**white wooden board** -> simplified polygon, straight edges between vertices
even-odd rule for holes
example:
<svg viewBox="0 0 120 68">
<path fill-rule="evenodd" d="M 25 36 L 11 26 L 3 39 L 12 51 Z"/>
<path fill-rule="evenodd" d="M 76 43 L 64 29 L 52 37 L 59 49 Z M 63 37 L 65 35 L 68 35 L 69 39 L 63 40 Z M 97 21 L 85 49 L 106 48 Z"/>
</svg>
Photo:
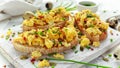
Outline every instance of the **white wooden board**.
<svg viewBox="0 0 120 68">
<path fill-rule="evenodd" d="M 79 44 L 77 47 L 78 53 L 75 54 L 73 50 L 66 51 L 67 54 L 65 54 L 65 58 L 68 59 L 73 59 L 79 61 L 83 61 L 88 62 L 96 58 L 111 48 L 112 48 L 118 44 L 120 43 L 120 33 L 117 31 L 110 28 L 108 30 L 108 38 L 107 36 L 106 40 L 102 41 L 100 47 L 98 48 L 94 48 L 94 50 L 92 51 L 87 49 L 86 48 L 83 52 L 79 50 Z M 6 38 L 1 38 L 0 41 L 0 51 L 9 61 L 10 62 L 17 68 L 34 68 L 34 67 L 30 62 L 30 58 L 26 60 L 20 60 L 20 59 L 19 57 L 24 54 L 22 53 L 21 53 L 15 50 L 11 42 L 11 41 L 4 39 Z M 55 68 L 78 68 L 82 65 L 74 64 L 68 63 L 70 64 L 63 62 L 65 63 L 57 62 L 58 63 Z M 11 28 L 14 33 L 15 31 L 16 35 L 18 31 L 19 32 L 23 30 L 19 27 L 21 26 L 16 26 L 12 28 Z M 3 32 L 1 33 L 5 35 L 7 30 L 6 30 Z M 113 32 L 113 35 L 110 34 L 110 30 L 114 31 Z M 113 42 L 110 41 L 110 39 L 113 39 Z M 117 35 L 118 33 L 118 37 Z"/>
</svg>

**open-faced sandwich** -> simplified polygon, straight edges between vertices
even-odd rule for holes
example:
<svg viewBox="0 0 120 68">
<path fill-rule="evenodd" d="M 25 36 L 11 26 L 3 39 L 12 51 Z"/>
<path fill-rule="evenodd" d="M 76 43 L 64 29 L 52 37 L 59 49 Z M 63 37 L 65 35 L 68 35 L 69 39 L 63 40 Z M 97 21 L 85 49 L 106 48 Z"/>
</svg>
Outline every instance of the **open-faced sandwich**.
<svg viewBox="0 0 120 68">
<path fill-rule="evenodd" d="M 21 52 L 31 53 L 32 52 L 37 50 L 38 51 L 43 54 L 55 53 L 56 51 L 56 53 L 65 51 L 66 50 L 71 49 L 72 47 L 77 45 L 78 43 L 78 39 L 76 29 L 75 29 L 73 24 L 72 23 L 68 25 L 67 26 L 62 28 L 58 27 L 52 27 L 46 30 L 40 29 L 33 29 L 29 31 L 25 31 L 22 33 L 18 35 L 19 36 L 13 39 L 13 44 L 16 50 L 17 50 Z"/>
<path fill-rule="evenodd" d="M 22 24 L 23 24 L 23 28 L 22 26 L 23 30 L 24 31 L 25 31 L 33 29 L 48 29 L 50 27 L 54 26 L 63 27 L 66 23 L 66 22 L 70 20 L 70 13 L 68 11 L 67 12 L 65 8 L 61 7 L 53 9 L 48 12 L 37 11 L 36 13 L 28 12 L 26 12 L 23 16 L 24 20 Z"/>
<path fill-rule="evenodd" d="M 78 34 L 82 34 L 81 39 L 81 46 L 86 46 L 92 44 L 94 46 L 99 46 L 100 45 L 100 41 L 104 41 L 102 40 L 106 39 L 107 35 L 107 31 L 109 24 L 104 22 L 100 20 L 99 16 L 97 14 L 93 13 L 89 10 L 84 10 L 81 12 L 76 13 L 74 17 L 75 17 L 75 24 L 77 28 L 78 28 L 80 33 Z"/>
</svg>

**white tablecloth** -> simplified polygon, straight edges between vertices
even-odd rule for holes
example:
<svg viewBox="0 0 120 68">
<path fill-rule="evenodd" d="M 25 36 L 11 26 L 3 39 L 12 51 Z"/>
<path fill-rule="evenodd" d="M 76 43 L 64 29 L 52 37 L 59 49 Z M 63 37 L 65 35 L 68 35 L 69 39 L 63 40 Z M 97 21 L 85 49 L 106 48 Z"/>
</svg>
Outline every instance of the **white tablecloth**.
<svg viewBox="0 0 120 68">
<path fill-rule="evenodd" d="M 94 0 L 92 1 L 96 1 L 100 3 L 99 7 L 98 14 L 100 14 L 102 19 L 105 20 L 107 18 L 106 15 L 109 17 L 112 16 L 120 14 L 120 6 L 119 8 L 120 4 L 120 0 Z M 18 17 L 14 17 L 10 19 L 12 20 L 8 19 L 10 20 L 5 20 L 0 22 L 0 31 L 4 30 L 4 29 L 12 27 L 13 25 L 17 25 L 21 24 L 22 20 L 22 19 L 19 15 Z M 7 65 L 7 68 L 14 68 L 12 67 L 11 67 L 9 62 L 0 54 L 0 68 L 3 68 L 4 65 Z M 90 63 L 95 63 L 99 62 L 97 63 L 102 62 L 99 64 L 104 65 L 105 63 L 100 61 L 96 61 L 100 59 L 98 58 L 94 60 Z M 10 0 L 6 0 L 2 1 L 4 0 L 0 0 L 0 4 L 5 1 L 9 1 Z M 113 63 L 108 63 L 108 65 L 111 64 Z M 80 0 L 75 0 L 78 1 L 82 1 Z M 106 13 L 102 12 L 105 11 L 106 11 Z M 118 13 L 113 13 L 116 12 Z M 90 68 L 89 66 L 88 68 Z"/>
</svg>

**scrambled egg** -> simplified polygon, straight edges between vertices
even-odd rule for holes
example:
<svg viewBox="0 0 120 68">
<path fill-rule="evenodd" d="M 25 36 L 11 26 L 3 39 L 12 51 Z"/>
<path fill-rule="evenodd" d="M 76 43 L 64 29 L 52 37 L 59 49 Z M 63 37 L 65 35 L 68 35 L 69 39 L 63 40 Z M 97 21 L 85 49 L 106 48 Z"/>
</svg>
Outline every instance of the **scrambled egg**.
<svg viewBox="0 0 120 68">
<path fill-rule="evenodd" d="M 47 31 L 48 38 L 49 37 L 51 39 L 58 39 L 59 37 L 59 28 L 58 27 L 54 27 L 50 29 Z"/>
<path fill-rule="evenodd" d="M 100 44 L 100 42 L 93 42 L 93 46 L 96 47 L 98 47 Z"/>
<path fill-rule="evenodd" d="M 87 38 L 83 38 L 81 41 L 80 45 L 83 47 L 84 47 L 90 44 L 90 40 Z"/>
<path fill-rule="evenodd" d="M 31 55 L 31 58 L 38 59 L 43 55 L 38 51 L 33 51 Z"/>
<path fill-rule="evenodd" d="M 65 34 L 66 38 L 67 43 L 68 42 L 71 42 L 77 35 L 77 33 L 73 25 L 69 25 L 68 27 L 64 27 L 63 30 Z"/>
<path fill-rule="evenodd" d="M 45 67 L 51 66 L 50 65 L 50 64 L 47 60 L 43 59 L 45 60 L 39 62 L 38 64 L 38 68 Z"/>
<path fill-rule="evenodd" d="M 52 56 L 58 59 L 64 59 L 64 55 L 57 53 L 58 54 L 55 54 Z"/>
<path fill-rule="evenodd" d="M 102 22 L 97 26 L 105 30 L 107 30 L 109 26 L 109 23 Z"/>
<path fill-rule="evenodd" d="M 86 31 L 88 34 L 99 35 L 102 33 L 98 28 L 94 28 L 90 27 L 92 28 L 87 28 Z"/>
<path fill-rule="evenodd" d="M 45 46 L 48 48 L 52 48 L 54 43 L 50 40 L 49 39 L 45 39 Z"/>
</svg>

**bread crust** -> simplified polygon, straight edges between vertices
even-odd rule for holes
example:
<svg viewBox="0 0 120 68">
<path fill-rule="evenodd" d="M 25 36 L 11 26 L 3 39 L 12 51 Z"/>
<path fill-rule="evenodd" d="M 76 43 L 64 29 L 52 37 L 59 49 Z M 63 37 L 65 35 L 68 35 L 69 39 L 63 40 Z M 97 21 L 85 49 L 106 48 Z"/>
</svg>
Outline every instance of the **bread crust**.
<svg viewBox="0 0 120 68">
<path fill-rule="evenodd" d="M 66 22 L 61 22 L 54 24 L 50 25 L 40 26 L 27 26 L 23 25 L 23 27 L 22 25 L 23 31 L 28 31 L 34 29 L 47 29 L 54 26 L 57 27 L 64 27 L 65 23 Z"/>
<path fill-rule="evenodd" d="M 70 41 L 70 46 L 66 47 L 65 46 L 55 47 L 50 48 L 50 49 L 43 47 L 39 48 L 41 47 L 32 47 L 25 45 L 20 44 L 16 42 L 13 40 L 13 42 L 12 42 L 14 46 L 14 48 L 18 51 L 26 53 L 30 53 L 37 50 L 38 51 L 42 53 L 43 55 L 53 53 L 57 53 L 65 51 L 70 49 L 78 44 L 78 38 L 76 37 L 71 43 Z"/>
</svg>

